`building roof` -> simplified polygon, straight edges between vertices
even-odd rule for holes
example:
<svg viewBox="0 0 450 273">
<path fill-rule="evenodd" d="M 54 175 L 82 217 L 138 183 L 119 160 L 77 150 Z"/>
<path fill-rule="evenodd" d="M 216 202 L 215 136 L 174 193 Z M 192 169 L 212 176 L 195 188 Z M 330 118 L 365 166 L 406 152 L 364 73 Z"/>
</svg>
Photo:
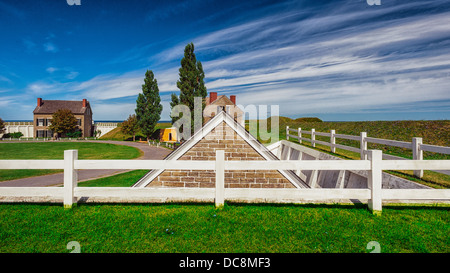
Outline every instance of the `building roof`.
<svg viewBox="0 0 450 273">
<path fill-rule="evenodd" d="M 234 105 L 234 103 L 225 95 L 219 95 L 221 96 L 217 96 L 217 97 L 211 104 L 210 101 L 210 97 L 206 97 L 205 100 L 205 104 L 208 105 L 213 105 L 217 104 L 222 105 Z"/>
<path fill-rule="evenodd" d="M 213 118 L 206 123 L 203 127 L 180 146 L 169 154 L 164 160 L 172 161 L 177 160 L 181 157 L 199 142 L 203 138 L 215 128 L 224 122 L 231 128 L 266 160 L 269 161 L 276 161 L 280 159 L 275 155 L 252 135 L 241 125 L 237 122 L 229 115 L 225 111 L 221 111 Z M 297 188 L 309 188 L 309 186 L 303 181 L 291 170 L 277 170 Z M 165 170 L 163 169 L 156 169 L 151 171 L 135 183 L 132 187 L 145 187 L 155 179 L 160 174 Z"/>
<path fill-rule="evenodd" d="M 42 102 L 41 106 L 36 106 L 35 110 L 32 112 L 35 114 L 52 114 L 61 109 L 68 109 L 74 114 L 85 114 L 85 113 L 90 106 L 89 102 L 87 100 L 86 105 L 86 107 L 83 107 L 83 101 L 78 101 L 56 100 L 42 100 Z"/>
</svg>

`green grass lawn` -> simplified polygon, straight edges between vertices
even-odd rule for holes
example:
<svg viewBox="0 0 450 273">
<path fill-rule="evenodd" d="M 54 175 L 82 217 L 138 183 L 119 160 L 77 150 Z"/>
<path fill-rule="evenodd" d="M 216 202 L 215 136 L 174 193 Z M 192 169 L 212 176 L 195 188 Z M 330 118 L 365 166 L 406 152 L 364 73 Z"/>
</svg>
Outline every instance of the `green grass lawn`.
<svg viewBox="0 0 450 273">
<path fill-rule="evenodd" d="M 81 204 L 70 210 L 66 210 L 60 205 L 16 204 L 0 204 L 0 253 L 45 252 L 70 252 L 66 248 L 68 241 L 79 241 L 82 253 L 146 252 L 219 253 L 265 253 L 311 253 L 365 253 L 370 251 L 365 248 L 371 240 L 380 243 L 382 253 L 412 252 L 416 253 L 433 252 L 450 253 L 450 216 L 448 207 L 402 207 L 384 206 L 382 216 L 374 216 L 363 205 L 250 205 L 228 204 L 221 210 L 215 209 L 212 204 L 116 205 L 101 205 Z"/>
<path fill-rule="evenodd" d="M 147 170 L 134 170 L 128 172 L 122 173 L 112 176 L 101 178 L 91 180 L 77 183 L 79 187 L 130 187 L 133 185 L 149 171 Z"/>
<path fill-rule="evenodd" d="M 64 159 L 64 150 L 74 149 L 78 150 L 78 155 L 80 159 L 133 159 L 141 156 L 142 152 L 136 148 L 127 146 L 104 143 L 76 142 L 35 142 L 31 143 L 0 143 L 0 160 L 9 159 Z M 63 170 L 0 170 L 0 181 L 3 181 L 53 173 L 60 172 Z"/>
</svg>

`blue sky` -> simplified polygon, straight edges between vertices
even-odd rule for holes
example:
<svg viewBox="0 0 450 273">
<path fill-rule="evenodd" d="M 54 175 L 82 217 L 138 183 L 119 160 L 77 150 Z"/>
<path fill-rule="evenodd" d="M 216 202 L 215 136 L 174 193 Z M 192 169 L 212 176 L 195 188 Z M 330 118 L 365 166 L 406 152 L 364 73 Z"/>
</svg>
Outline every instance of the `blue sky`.
<svg viewBox="0 0 450 273">
<path fill-rule="evenodd" d="M 449 0 L 417 1 L 395 1 L 381 0 L 381 5 L 368 5 L 366 0 L 340 1 L 210 1 L 206 0 L 172 1 L 155 1 L 81 0 L 80 6 L 69 6 L 66 0 L 38 1 L 0 1 L 0 117 L 5 120 L 30 120 L 38 98 L 77 100 L 86 98 L 91 102 L 95 120 L 123 120 L 134 112 L 136 98 L 140 91 L 146 69 L 153 70 L 157 79 L 164 108 L 161 119 L 168 120 L 170 111 L 170 94 L 180 92 L 175 85 L 185 44 L 194 42 L 197 59 L 203 63 L 207 90 L 237 97 L 237 103 L 243 105 L 279 105 L 280 115 L 292 117 L 316 116 L 325 120 L 389 120 L 412 119 L 450 119 L 450 4 Z"/>
</svg>

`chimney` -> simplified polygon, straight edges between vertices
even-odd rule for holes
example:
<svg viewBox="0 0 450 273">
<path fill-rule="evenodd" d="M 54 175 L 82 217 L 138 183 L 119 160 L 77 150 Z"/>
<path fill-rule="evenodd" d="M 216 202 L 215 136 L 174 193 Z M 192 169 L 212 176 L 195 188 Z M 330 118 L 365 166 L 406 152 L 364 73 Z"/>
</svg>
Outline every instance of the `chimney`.
<svg viewBox="0 0 450 273">
<path fill-rule="evenodd" d="M 231 95 L 230 98 L 230 99 L 232 102 L 232 103 L 236 105 L 236 96 L 235 95 Z"/>
<path fill-rule="evenodd" d="M 81 107 L 87 107 L 87 100 L 85 99 L 83 99 L 83 106 Z"/>
<path fill-rule="evenodd" d="M 38 107 L 42 106 L 42 98 L 37 98 L 37 105 Z"/>
<path fill-rule="evenodd" d="M 210 92 L 210 102 L 208 103 L 210 103 L 214 102 L 217 98 L 217 92 Z"/>
</svg>

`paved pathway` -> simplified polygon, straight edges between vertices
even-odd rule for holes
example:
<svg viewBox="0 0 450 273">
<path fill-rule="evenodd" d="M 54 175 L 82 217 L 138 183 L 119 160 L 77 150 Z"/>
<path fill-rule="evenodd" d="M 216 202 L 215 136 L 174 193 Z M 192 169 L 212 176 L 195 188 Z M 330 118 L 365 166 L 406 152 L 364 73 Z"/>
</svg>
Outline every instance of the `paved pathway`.
<svg viewBox="0 0 450 273">
<path fill-rule="evenodd" d="M 34 187 L 57 186 L 63 184 L 63 173 L 56 173 L 58 174 L 53 174 L 19 179 L 0 182 L 0 187 Z M 90 142 L 107 143 L 130 146 L 137 148 L 143 151 L 144 155 L 134 160 L 143 160 L 154 159 L 156 160 L 165 158 L 172 151 L 166 148 L 150 146 L 147 143 L 115 141 L 87 141 Z M 109 176 L 129 171 L 130 170 L 78 170 L 78 182 L 82 181 Z"/>
</svg>

